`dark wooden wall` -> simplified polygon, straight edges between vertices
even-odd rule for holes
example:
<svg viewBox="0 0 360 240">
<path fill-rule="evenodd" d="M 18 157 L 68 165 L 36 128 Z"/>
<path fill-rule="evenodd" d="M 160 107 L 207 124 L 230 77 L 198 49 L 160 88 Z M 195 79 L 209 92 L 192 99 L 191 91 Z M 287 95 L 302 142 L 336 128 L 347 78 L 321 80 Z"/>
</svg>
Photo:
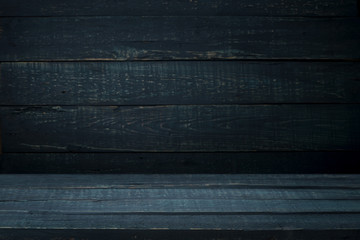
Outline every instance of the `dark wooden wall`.
<svg viewBox="0 0 360 240">
<path fill-rule="evenodd" d="M 1 143 L 0 172 L 5 173 L 255 173 L 359 173 L 360 144 L 360 24 L 357 0 L 162 0 L 156 1 L 134 0 L 130 1 L 120 0 L 65 1 L 55 0 L 0 0 L 0 97 Z"/>
</svg>

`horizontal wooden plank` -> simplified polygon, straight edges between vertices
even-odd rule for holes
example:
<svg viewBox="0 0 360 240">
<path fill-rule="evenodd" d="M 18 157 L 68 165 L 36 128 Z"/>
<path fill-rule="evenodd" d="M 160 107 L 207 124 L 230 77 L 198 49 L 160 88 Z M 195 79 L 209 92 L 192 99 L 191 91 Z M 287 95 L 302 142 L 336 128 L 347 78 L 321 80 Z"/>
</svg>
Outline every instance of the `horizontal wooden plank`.
<svg viewBox="0 0 360 240">
<path fill-rule="evenodd" d="M 205 0 L 196 1 L 174 0 L 149 1 L 137 0 L 128 1 L 122 0 L 95 0 L 84 2 L 80 0 L 66 1 L 62 0 L 28 0 L 26 4 L 20 0 L 4 0 L 0 2 L 0 16 L 100 16 L 160 16 L 187 15 L 191 16 L 198 15 L 207 15 L 260 16 L 268 15 L 271 16 L 357 16 L 357 11 L 356 0 L 346 0 L 342 1 L 330 0 L 315 0 L 311 1 L 301 0 L 294 1 L 288 0 L 259 0 L 255 2 L 248 0 L 244 1 L 230 0 Z"/>
<path fill-rule="evenodd" d="M 128 229 L 179 230 L 276 230 L 331 230 L 336 229 L 341 230 L 359 230 L 360 214 L 305 214 L 292 215 L 288 214 L 282 215 L 209 215 L 147 215 L 143 214 L 137 215 L 85 214 L 46 214 L 26 213 L 22 212 L 18 213 L 6 213 L 0 212 L 1 222 L 1 229 L 15 228 L 40 229 L 116 229 L 123 230 Z"/>
<path fill-rule="evenodd" d="M 360 152 L 329 151 L 327 152 L 248 152 L 194 153 L 175 152 L 173 153 L 3 153 L 0 157 L 0 172 L 3 173 L 120 173 L 141 173 L 145 174 L 158 173 L 268 173 L 360 173 L 359 162 Z"/>
<path fill-rule="evenodd" d="M 210 152 L 229 151 L 274 151 L 281 150 L 290 151 L 297 150 L 301 151 L 324 150 L 358 150 L 360 143 L 360 107 L 356 104 L 320 104 L 306 105 L 299 104 L 295 105 L 215 105 L 139 106 L 65 107 L 1 107 L 3 152 L 131 152 L 135 151 L 152 152 L 197 152 L 206 151 Z"/>
<path fill-rule="evenodd" d="M 350 189 L 356 192 L 360 187 L 360 178 L 358 174 L 274 174 L 99 174 L 25 174 L 17 175 L 11 174 L 0 174 L 0 188 L 7 189 L 70 189 L 107 189 L 131 189 L 154 188 L 159 189 L 163 188 L 167 189 L 174 188 L 195 188 L 202 189 L 215 188 L 222 189 L 227 188 L 244 189 L 255 188 L 262 189 L 266 188 L 277 189 L 281 188 L 292 189 L 312 189 L 316 191 L 319 189 Z"/>
<path fill-rule="evenodd" d="M 33 189 L 15 188 L 0 189 L 1 202 L 19 202 L 17 203 L 35 201 L 47 204 L 55 204 L 56 201 L 75 201 L 79 202 L 104 201 L 111 201 L 148 200 L 156 201 L 157 200 L 185 200 L 189 201 L 194 200 L 247 200 L 322 200 L 360 200 L 360 190 L 350 189 L 293 189 L 288 188 L 286 189 L 280 188 L 276 189 L 266 188 L 263 189 L 259 188 L 195 188 L 134 188 L 113 189 L 111 188 L 80 188 L 66 189 L 62 188 L 56 189 L 43 189 L 37 188 Z"/>
<path fill-rule="evenodd" d="M 359 18 L 306 18 L 258 17 L 219 17 L 94 17 L 16 18 L 2 18 L 0 24 L 1 33 L 0 38 L 0 61 L 75 60 L 181 60 L 190 59 L 195 60 L 226 59 L 360 59 L 360 43 Z"/>
<path fill-rule="evenodd" d="M 102 239 L 105 235 L 108 240 L 128 239 L 147 240 L 166 240 L 170 239 L 177 240 L 189 239 L 204 240 L 236 240 L 240 239 L 245 240 L 252 240 L 254 239 L 267 240 L 272 238 L 278 240 L 288 240 L 289 238 L 299 240 L 307 240 L 311 239 L 324 240 L 336 240 L 340 239 L 357 240 L 360 238 L 360 230 L 347 230 L 343 229 L 335 230 L 303 230 L 285 229 L 253 231 L 241 230 L 201 230 L 197 229 L 189 230 L 167 230 L 163 229 L 151 230 L 134 230 L 112 229 L 26 229 L 0 229 L 0 240 L 47 240 L 52 238 L 56 239 L 89 240 L 95 240 Z"/>
<path fill-rule="evenodd" d="M 197 61 L 151 62 L 97 62 L 93 63 L 85 62 L 50 62 L 2 63 L 0 67 L 0 104 L 10 105 L 123 105 L 186 104 L 213 104 L 260 103 L 360 103 L 360 62 L 277 62 Z"/>
<path fill-rule="evenodd" d="M 34 214 L 90 214 L 94 215 L 99 214 L 110 214 L 114 215 L 129 214 L 145 214 L 162 215 L 160 214 L 173 215 L 179 214 L 188 215 L 201 215 L 212 214 L 229 215 L 252 214 L 281 213 L 279 214 L 300 213 L 306 214 L 313 213 L 330 213 L 334 214 L 345 213 L 358 213 L 360 216 L 360 200 L 265 200 L 257 200 L 227 199 L 225 194 L 225 199 L 164 199 L 161 197 L 158 199 L 122 199 L 102 201 L 101 196 L 93 200 L 43 200 L 21 201 L 0 201 L 0 212 L 13 213 L 17 213 L 22 212 L 26 213 L 30 212 Z"/>
</svg>

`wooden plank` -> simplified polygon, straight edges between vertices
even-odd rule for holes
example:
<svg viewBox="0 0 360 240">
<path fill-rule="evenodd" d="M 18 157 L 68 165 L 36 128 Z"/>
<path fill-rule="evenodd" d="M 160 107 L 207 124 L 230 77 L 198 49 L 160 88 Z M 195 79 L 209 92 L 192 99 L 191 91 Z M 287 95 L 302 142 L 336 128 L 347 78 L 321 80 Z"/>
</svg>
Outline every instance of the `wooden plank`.
<svg viewBox="0 0 360 240">
<path fill-rule="evenodd" d="M 159 200 L 210 200 L 274 200 L 360 200 L 360 189 L 305 189 L 289 188 L 285 189 L 257 188 L 175 188 L 124 188 L 120 189 L 104 188 L 78 188 L 66 189 L 62 188 L 56 189 L 52 188 L 48 189 L 34 188 L 30 187 L 26 189 L 22 188 L 0 188 L 0 202 L 29 202 L 33 201 L 42 202 L 46 202 L 65 201 L 75 201 L 79 202 L 84 201 L 105 201 L 103 202 L 111 201 L 150 200 L 154 201 Z"/>
<path fill-rule="evenodd" d="M 98 214 L 39 214 L 28 212 L 10 213 L 0 212 L 1 221 L 1 229 L 9 228 L 16 229 L 22 228 L 33 229 L 117 229 L 122 230 L 129 229 L 148 230 L 152 229 L 175 230 L 302 230 L 331 230 L 335 229 L 342 230 L 359 230 L 360 214 L 308 214 L 260 215 L 220 215 L 216 214 L 212 215 L 150 215 L 141 214 L 139 215 L 133 214 L 126 215 Z"/>
<path fill-rule="evenodd" d="M 0 61 L 81 60 L 172 60 L 255 59 L 360 59 L 360 18 L 306 18 L 258 17 L 219 17 L 98 17 L 10 18 L 2 18 L 0 24 L 1 33 L 0 38 Z"/>
<path fill-rule="evenodd" d="M 7 189 L 51 189 L 79 189 L 83 188 L 88 189 L 120 189 L 163 188 L 167 189 L 174 188 L 218 188 L 222 189 L 227 188 L 245 189 L 252 188 L 257 188 L 262 189 L 266 188 L 277 189 L 281 188 L 292 189 L 322 189 L 348 189 L 355 190 L 360 188 L 360 178 L 358 174 L 347 174 L 343 175 L 339 174 L 330 175 L 322 174 L 229 174 L 99 174 L 36 174 L 24 174 L 20 175 L 6 174 L 0 174 L 0 188 Z"/>
<path fill-rule="evenodd" d="M 167 230 L 163 229 L 151 230 L 133 230 L 111 229 L 75 229 L 77 230 L 69 229 L 0 229 L 0 239 L 13 240 L 36 240 L 61 239 L 84 240 L 82 239 L 93 240 L 102 239 L 105 235 L 108 240 L 128 239 L 147 240 L 166 240 L 170 239 L 179 240 L 185 239 L 208 240 L 236 240 L 240 239 L 245 240 L 251 240 L 255 239 L 266 240 L 272 239 L 281 240 L 287 240 L 291 239 L 304 240 L 314 239 L 321 240 L 336 240 L 340 239 L 357 240 L 360 238 L 360 230 L 347 230 L 343 229 L 337 230 L 305 230 L 295 229 L 289 230 L 285 229 L 252 231 L 236 230 L 200 230 L 196 229 L 192 230 Z"/>
<path fill-rule="evenodd" d="M 194 1 L 174 0 L 149 1 L 137 0 L 128 1 L 122 0 L 94 0 L 86 2 L 79 0 L 68 1 L 60 0 L 28 0 L 26 4 L 20 0 L 4 0 L 0 2 L 0 16 L 100 16 L 160 16 L 164 15 L 169 16 L 223 15 L 244 16 L 344 16 L 357 16 L 357 11 L 356 0 L 346 0 L 342 1 L 330 0 L 315 0 L 311 1 L 301 0 L 296 1 L 286 0 L 259 0 L 255 2 L 251 1 L 221 0 Z"/>
<path fill-rule="evenodd" d="M 60 175 L 30 175 L 0 175 L 0 188 L 2 192 L 0 196 L 0 228 L 5 235 L 15 229 L 63 229 L 64 231 L 73 229 L 154 230 L 186 230 L 195 231 L 202 230 L 283 231 L 297 230 L 316 231 L 336 229 L 346 231 L 359 229 L 360 213 L 358 215 L 359 199 L 351 200 L 351 194 L 359 194 L 359 175 L 263 175 L 251 174 L 221 175 L 217 174 L 209 175 L 198 174 L 192 175 Z M 288 186 L 288 190 L 283 189 L 283 194 L 294 194 L 292 199 L 285 200 L 245 200 L 243 194 L 259 191 L 257 196 L 266 197 L 269 192 L 277 196 L 279 186 Z M 339 191 L 343 191 L 343 198 L 346 199 L 349 192 L 349 200 L 320 199 L 322 193 L 332 193 L 327 190 L 343 186 Z M 253 184 L 273 185 L 267 192 L 262 188 L 257 190 L 247 188 Z M 226 184 L 249 184 L 242 189 L 225 189 Z M 321 186 L 320 191 L 308 189 L 298 189 L 299 186 Z M 173 186 L 183 184 L 191 185 L 193 189 L 174 189 Z M 224 184 L 212 189 L 205 189 L 206 183 Z M 357 184 L 358 188 L 349 191 L 345 188 Z M 122 184 L 126 189 L 117 189 L 115 184 Z M 133 188 L 146 182 L 142 189 Z M 307 191 L 309 199 L 305 200 L 303 194 Z M 51 186 L 55 189 L 38 189 Z"/>
<path fill-rule="evenodd" d="M 47 62 L 1 63 L 0 104 L 10 105 L 123 105 L 192 104 L 287 103 L 360 103 L 360 62 L 273 62 L 202 61 L 149 62 L 97 62 L 93 63 L 85 62 Z"/>
<path fill-rule="evenodd" d="M 65 107 L 1 107 L 3 138 L 3 152 L 131 152 L 135 151 L 152 152 L 194 152 L 205 151 L 209 152 L 230 151 L 288 151 L 358 150 L 360 145 L 360 127 L 359 123 L 360 111 L 359 105 L 320 104 L 306 105 L 299 104 L 295 105 L 220 105 L 206 106 L 202 105 L 154 106 L 139 106 Z"/>
<path fill-rule="evenodd" d="M 5 153 L 0 156 L 0 172 L 5 173 L 121 173 L 140 173 L 144 174 L 159 173 L 261 173 L 356 173 L 360 173 L 358 160 L 360 157 L 360 152 L 329 151 L 327 152 L 248 152 L 188 153 L 181 152 L 167 153 Z"/>
<path fill-rule="evenodd" d="M 360 200 L 261 200 L 226 199 L 226 195 L 224 199 L 164 199 L 162 196 L 158 199 L 125 199 L 109 200 L 103 201 L 101 197 L 93 200 L 58 200 L 6 201 L 0 201 L 0 211 L 8 213 L 30 212 L 34 214 L 90 214 L 94 215 L 99 214 L 110 214 L 114 215 L 129 214 L 172 215 L 180 214 L 185 215 L 206 215 L 211 214 L 230 215 L 251 214 L 255 213 L 260 214 L 275 214 L 279 213 L 283 214 L 300 213 L 330 213 L 334 214 L 345 213 L 356 213 L 360 215 Z"/>
</svg>

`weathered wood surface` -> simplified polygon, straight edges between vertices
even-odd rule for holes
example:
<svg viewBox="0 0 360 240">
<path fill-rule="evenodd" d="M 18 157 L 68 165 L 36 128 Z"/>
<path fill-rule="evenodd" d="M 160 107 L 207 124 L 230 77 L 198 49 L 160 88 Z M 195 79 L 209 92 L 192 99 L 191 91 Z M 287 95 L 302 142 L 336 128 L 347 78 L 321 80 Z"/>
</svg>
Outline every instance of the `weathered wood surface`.
<svg viewBox="0 0 360 240">
<path fill-rule="evenodd" d="M 162 199 L 150 200 L 146 199 L 138 200 L 110 200 L 103 202 L 100 198 L 93 200 L 84 200 L 74 201 L 70 200 L 42 201 L 8 201 L 0 203 L 0 209 L 2 213 L 17 213 L 48 214 L 56 214 L 73 215 L 77 214 L 104 215 L 108 214 L 115 215 L 191 215 L 214 215 L 218 214 L 223 216 L 227 215 L 256 214 L 266 215 L 267 214 L 314 214 L 312 213 L 324 214 L 328 213 L 335 214 L 359 214 L 359 200 L 303 200 L 299 201 L 289 200 L 267 200 L 265 205 L 263 200 L 220 200 L 214 199 L 204 200 L 192 199 L 188 200 L 180 199 Z"/>
<path fill-rule="evenodd" d="M 360 200 L 360 190 L 348 189 L 316 189 L 318 190 L 304 188 L 296 189 L 290 189 L 252 188 L 226 188 L 222 189 L 216 188 L 207 189 L 203 188 L 157 188 L 153 189 L 141 188 L 134 189 L 92 188 L 84 188 L 70 189 L 63 188 L 41 189 L 40 188 L 32 189 L 17 188 L 11 189 L 0 189 L 1 201 L 10 203 L 15 202 L 19 203 L 35 201 L 47 204 L 55 204 L 58 200 L 60 205 L 68 201 L 90 202 L 100 201 L 114 201 L 145 200 L 154 201 L 162 199 L 177 200 L 218 200 L 248 200 L 282 200 L 281 204 L 288 204 L 289 200 L 304 200 L 308 201 L 315 200 L 326 200 L 330 201 L 339 200 Z M 340 208 L 335 210 L 340 212 Z M 291 209 L 295 211 L 300 209 Z"/>
<path fill-rule="evenodd" d="M 358 150 L 360 145 L 360 126 L 359 121 L 360 111 L 359 104 L 315 104 L 307 105 L 297 104 L 295 105 L 226 105 L 208 106 L 204 105 L 152 106 L 126 106 L 72 107 L 1 107 L 1 113 L 3 134 L 3 152 L 123 152 L 134 151 L 153 152 L 246 151 L 260 151 L 353 150 Z"/>
<path fill-rule="evenodd" d="M 168 231 L 175 230 L 197 231 L 201 230 L 274 231 L 317 231 L 332 230 L 343 231 L 343 235 L 348 231 L 359 231 L 360 214 L 359 209 L 360 179 L 359 175 L 211 175 L 66 175 L 6 175 L 0 175 L 0 221 L 1 237 L 6 236 L 16 230 L 25 231 L 23 229 L 43 231 L 57 229 L 64 231 L 79 229 L 106 230 L 140 230 Z M 278 189 L 279 185 L 287 189 Z M 215 184 L 210 186 L 204 183 Z"/>
<path fill-rule="evenodd" d="M 224 172 L 229 173 L 280 172 L 341 172 L 354 173 L 360 171 L 355 162 L 359 155 L 359 83 L 360 31 L 357 4 L 355 0 L 293 1 L 285 0 L 237 1 L 231 0 L 155 1 L 85 1 L 31 0 L 26 2 L 2 0 L 0 6 L 0 104 L 8 107 L 0 107 L 0 126 L 3 154 L 0 158 L 0 172 L 82 172 L 147 173 Z M 238 61 L 197 61 L 193 60 L 242 60 Z M 241 106 L 236 104 L 256 104 L 260 106 Z M 295 105 L 268 105 L 290 103 Z M 322 105 L 313 105 L 309 103 L 327 103 Z M 99 109 L 90 105 L 103 105 Z M 94 152 L 117 152 L 102 154 Z M 187 61 L 169 61 L 165 60 L 192 60 Z"/>
<path fill-rule="evenodd" d="M 123 230 L 127 229 L 148 230 L 188 230 L 245 230 L 250 231 L 276 230 L 280 231 L 285 230 L 331 230 L 335 229 L 344 231 L 351 230 L 355 230 L 359 231 L 360 214 L 328 214 L 324 213 L 304 214 L 246 214 L 232 215 L 210 214 L 197 215 L 177 214 L 113 214 L 79 213 L 61 214 L 57 212 L 49 213 L 42 213 L 19 211 L 18 213 L 10 211 L 8 212 L 0 212 L 2 229 L 63 229 L 63 230 L 80 228 L 81 229 L 114 229 Z"/>
<path fill-rule="evenodd" d="M 120 0 L 94 0 L 85 2 L 80 0 L 29 0 L 25 3 L 21 0 L 2 0 L 0 3 L 0 16 L 160 16 L 164 15 L 169 16 L 186 15 L 190 16 L 201 15 L 251 16 L 357 16 L 357 0 L 314 0 L 310 1 L 306 0 L 259 0 L 255 2 L 250 0 L 189 0 L 164 0 L 154 1 L 134 0 L 130 1 Z"/>
<path fill-rule="evenodd" d="M 84 62 L 52 62 L 2 63 L 0 67 L 0 103 L 4 105 L 136 105 L 175 104 L 212 104 L 277 103 L 360 103 L 360 62 L 277 62 L 197 61 L 151 62 L 98 62 L 94 63 Z"/>
<path fill-rule="evenodd" d="M 359 175 L 355 174 L 338 174 L 334 175 L 330 174 L 236 174 L 103 174 L 99 175 L 93 174 L 55 174 L 51 175 L 45 174 L 23 174 L 19 175 L 5 174 L 0 174 L 0 188 L 5 189 L 64 189 L 68 190 L 73 189 L 142 189 L 146 188 L 165 189 L 176 188 L 174 189 L 187 188 L 211 189 L 215 188 L 226 189 L 230 188 L 237 189 L 282 189 L 313 189 L 315 193 L 320 189 L 350 189 L 356 192 L 360 187 L 360 182 Z"/>
<path fill-rule="evenodd" d="M 323 18 L 243 17 L 220 16 L 214 17 L 172 17 L 99 17 L 11 18 L 1 18 L 0 25 L 0 61 L 93 60 L 174 60 L 255 59 L 360 59 L 360 18 Z"/>
<path fill-rule="evenodd" d="M 136 199 L 120 199 L 103 201 L 100 194 L 96 199 L 88 200 L 34 200 L 20 199 L 13 201 L 2 201 L 0 204 L 0 212 L 7 213 L 32 212 L 30 213 L 45 214 L 49 213 L 58 214 L 75 214 L 88 213 L 92 215 L 101 214 L 116 214 L 120 215 L 125 214 L 155 214 L 159 215 L 163 214 L 170 215 L 174 215 L 178 214 L 185 215 L 202 215 L 213 214 L 228 215 L 251 214 L 267 214 L 271 213 L 276 214 L 301 214 L 318 213 L 347 214 L 356 213 L 360 215 L 360 200 L 318 200 L 303 200 L 299 201 L 289 200 L 268 200 L 264 203 L 265 199 L 256 200 L 226 199 L 226 192 L 225 199 L 169 199 L 162 196 L 157 199 L 148 199 L 144 198 Z"/>
<path fill-rule="evenodd" d="M 148 173 L 230 173 L 325 173 L 360 173 L 359 161 L 360 157 L 360 152 L 332 151 L 325 152 L 229 152 L 207 153 L 202 152 L 194 153 L 175 152 L 171 153 L 57 153 L 3 153 L 0 157 L 0 173 Z"/>
</svg>

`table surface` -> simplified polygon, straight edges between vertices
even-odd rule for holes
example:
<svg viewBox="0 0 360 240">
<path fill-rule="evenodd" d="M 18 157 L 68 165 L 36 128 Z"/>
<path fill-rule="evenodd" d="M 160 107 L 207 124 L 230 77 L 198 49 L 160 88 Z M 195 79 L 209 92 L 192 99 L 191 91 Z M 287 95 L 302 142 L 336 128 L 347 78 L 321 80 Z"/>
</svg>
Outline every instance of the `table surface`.
<svg viewBox="0 0 360 240">
<path fill-rule="evenodd" d="M 360 175 L 227 175 L 191 174 L 163 175 L 136 175 L 132 174 L 112 175 L 6 175 L 0 175 L 0 229 L 113 229 L 154 230 L 158 229 L 175 230 L 244 230 L 248 231 L 267 230 L 360 230 Z"/>
</svg>

